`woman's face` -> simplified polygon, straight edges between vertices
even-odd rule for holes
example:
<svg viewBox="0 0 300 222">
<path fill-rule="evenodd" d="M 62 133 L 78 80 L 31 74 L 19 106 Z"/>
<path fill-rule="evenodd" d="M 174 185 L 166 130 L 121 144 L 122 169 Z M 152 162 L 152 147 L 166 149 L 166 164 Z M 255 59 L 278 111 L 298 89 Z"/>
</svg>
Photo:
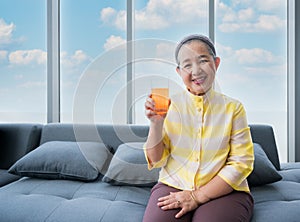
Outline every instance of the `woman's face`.
<svg viewBox="0 0 300 222">
<path fill-rule="evenodd" d="M 188 90 L 192 93 L 196 95 L 201 95 L 207 92 L 212 86 L 215 78 L 215 74 L 220 62 L 220 58 L 218 57 L 214 58 L 209 52 L 207 46 L 203 42 L 196 40 L 190 42 L 183 45 L 180 50 L 178 54 L 179 67 L 176 70 L 181 77 Z"/>
</svg>

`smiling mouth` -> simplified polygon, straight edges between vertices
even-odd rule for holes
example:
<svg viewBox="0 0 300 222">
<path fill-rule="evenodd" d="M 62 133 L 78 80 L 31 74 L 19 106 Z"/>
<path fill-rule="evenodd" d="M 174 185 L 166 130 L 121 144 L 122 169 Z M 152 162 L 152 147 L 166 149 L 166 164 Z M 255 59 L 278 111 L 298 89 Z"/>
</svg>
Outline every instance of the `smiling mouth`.
<svg viewBox="0 0 300 222">
<path fill-rule="evenodd" d="M 202 76 L 202 77 L 194 79 L 191 81 L 198 85 L 203 84 L 205 81 L 207 77 L 206 76 Z"/>
</svg>

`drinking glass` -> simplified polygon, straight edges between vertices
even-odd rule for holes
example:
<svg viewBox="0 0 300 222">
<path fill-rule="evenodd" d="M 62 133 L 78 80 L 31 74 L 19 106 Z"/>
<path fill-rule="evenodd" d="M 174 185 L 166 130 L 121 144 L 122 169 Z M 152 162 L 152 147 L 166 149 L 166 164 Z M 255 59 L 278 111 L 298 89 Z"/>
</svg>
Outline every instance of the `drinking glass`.
<svg viewBox="0 0 300 222">
<path fill-rule="evenodd" d="M 151 91 L 151 98 L 154 100 L 155 104 L 155 109 L 154 111 L 159 115 L 164 115 L 167 113 L 169 105 L 169 88 L 152 88 Z"/>
</svg>

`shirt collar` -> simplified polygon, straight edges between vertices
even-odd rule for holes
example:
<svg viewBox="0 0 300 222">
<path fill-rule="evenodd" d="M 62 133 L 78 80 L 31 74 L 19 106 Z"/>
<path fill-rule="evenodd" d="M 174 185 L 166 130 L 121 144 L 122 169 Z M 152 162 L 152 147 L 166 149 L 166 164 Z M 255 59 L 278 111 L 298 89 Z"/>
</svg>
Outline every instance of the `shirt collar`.
<svg viewBox="0 0 300 222">
<path fill-rule="evenodd" d="M 187 93 L 189 97 L 196 105 L 198 104 L 205 103 L 203 104 L 208 104 L 209 101 L 214 97 L 215 93 L 214 88 L 213 90 L 212 88 L 208 90 L 205 94 L 201 95 L 195 95 L 188 91 Z"/>
</svg>

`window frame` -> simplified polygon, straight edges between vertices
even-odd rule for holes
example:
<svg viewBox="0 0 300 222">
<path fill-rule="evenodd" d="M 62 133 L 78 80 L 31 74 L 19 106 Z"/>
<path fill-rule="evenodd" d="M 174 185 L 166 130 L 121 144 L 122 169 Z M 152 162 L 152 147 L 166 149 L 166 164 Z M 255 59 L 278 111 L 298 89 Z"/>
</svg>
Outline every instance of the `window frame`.
<svg viewBox="0 0 300 222">
<path fill-rule="evenodd" d="M 60 0 L 47 0 L 47 84 L 47 123 L 60 122 L 60 116 L 61 112 L 60 107 L 60 24 Z M 288 29 L 287 33 L 288 37 L 287 41 L 288 53 L 288 63 L 287 76 L 288 74 L 287 88 L 288 114 L 287 112 L 288 126 L 288 139 L 287 144 L 288 162 L 300 161 L 300 156 L 296 149 L 296 143 L 300 143 L 296 138 L 296 132 L 300 132 L 300 124 L 296 124 L 296 121 L 300 119 L 295 115 L 300 109 L 296 102 L 300 99 L 299 91 L 296 90 L 296 82 L 300 80 L 296 78 L 296 73 L 300 68 L 296 67 L 295 59 L 298 54 L 296 46 L 298 45 L 296 39 L 296 28 L 299 24 L 296 19 L 296 15 L 295 11 L 297 6 L 295 0 L 287 0 L 288 19 L 287 22 Z M 127 0 L 127 79 L 127 83 L 131 83 L 133 79 L 133 63 L 134 41 L 133 31 L 134 23 L 133 19 L 134 5 L 134 0 Z M 135 113 L 131 106 L 134 93 L 132 84 L 127 84 L 127 109 L 127 124 L 135 124 Z M 215 0 L 209 0 L 209 36 L 214 42 L 215 38 Z"/>
</svg>

